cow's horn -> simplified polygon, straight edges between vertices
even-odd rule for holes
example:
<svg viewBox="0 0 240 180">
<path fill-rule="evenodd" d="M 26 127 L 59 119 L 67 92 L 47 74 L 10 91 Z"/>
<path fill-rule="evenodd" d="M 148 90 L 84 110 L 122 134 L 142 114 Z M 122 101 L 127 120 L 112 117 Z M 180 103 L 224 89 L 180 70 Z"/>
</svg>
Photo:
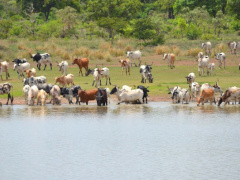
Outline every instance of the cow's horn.
<svg viewBox="0 0 240 180">
<path fill-rule="evenodd" d="M 171 91 L 168 85 L 167 87 L 169 91 Z"/>
</svg>

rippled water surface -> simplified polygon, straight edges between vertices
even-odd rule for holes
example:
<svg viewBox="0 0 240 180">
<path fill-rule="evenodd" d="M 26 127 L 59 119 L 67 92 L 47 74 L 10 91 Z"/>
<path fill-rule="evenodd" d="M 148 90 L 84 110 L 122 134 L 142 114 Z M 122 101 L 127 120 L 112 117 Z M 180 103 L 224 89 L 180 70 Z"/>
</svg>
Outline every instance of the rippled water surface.
<svg viewBox="0 0 240 180">
<path fill-rule="evenodd" d="M 199 107 L 195 104 L 185 105 L 173 105 L 169 103 L 151 103 L 147 105 L 111 105 L 107 107 L 98 107 L 94 104 L 89 105 L 73 106 L 65 105 L 61 106 L 31 107 L 22 105 L 6 106 L 0 107 L 0 180 L 28 180 L 93 179 L 112 179 L 131 179 L 180 179 L 208 179 L 227 180 L 240 179 L 240 105 L 232 105 L 224 107 L 209 106 Z"/>
</svg>

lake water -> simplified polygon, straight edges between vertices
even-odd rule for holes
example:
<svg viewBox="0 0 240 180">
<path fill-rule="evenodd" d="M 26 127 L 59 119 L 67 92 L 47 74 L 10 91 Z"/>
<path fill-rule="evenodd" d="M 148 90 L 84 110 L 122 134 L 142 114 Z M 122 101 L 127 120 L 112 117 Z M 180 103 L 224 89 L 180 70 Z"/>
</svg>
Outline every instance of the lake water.
<svg viewBox="0 0 240 180">
<path fill-rule="evenodd" d="M 128 180 L 143 179 L 157 180 L 164 179 L 191 180 L 195 179 L 240 180 L 240 105 L 231 105 L 224 107 L 217 107 L 208 105 L 197 107 L 195 103 L 188 105 L 174 105 L 170 103 L 156 103 L 145 105 L 119 105 L 112 104 L 107 107 L 98 107 L 94 104 L 77 106 L 78 105 L 70 105 L 38 107 L 29 107 L 24 105 L 4 106 L 0 109 L 0 180 L 54 180 L 67 179 L 89 180 L 105 179 L 113 180 L 120 179 Z"/>
</svg>

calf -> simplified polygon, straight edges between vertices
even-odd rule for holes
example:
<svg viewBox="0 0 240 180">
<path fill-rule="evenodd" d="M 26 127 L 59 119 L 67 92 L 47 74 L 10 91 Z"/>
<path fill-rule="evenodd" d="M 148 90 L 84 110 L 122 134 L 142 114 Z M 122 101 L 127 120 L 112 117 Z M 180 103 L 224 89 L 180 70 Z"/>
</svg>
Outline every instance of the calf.
<svg viewBox="0 0 240 180">
<path fill-rule="evenodd" d="M 123 60 L 118 61 L 121 63 L 122 71 L 122 76 L 123 74 L 124 68 L 126 71 L 126 76 L 128 71 L 129 75 L 130 75 L 130 64 L 131 64 L 129 59 L 125 59 Z"/>
<path fill-rule="evenodd" d="M 70 85 L 74 85 L 73 81 L 74 75 L 72 74 L 67 74 L 69 75 L 65 76 L 64 75 L 60 77 L 56 77 L 55 80 L 55 84 L 59 82 L 59 84 L 63 86 L 64 87 L 67 85 L 72 84 Z"/>
<path fill-rule="evenodd" d="M 138 49 L 137 51 L 127 51 L 127 59 L 128 57 L 131 61 L 131 64 L 133 64 L 132 61 L 134 61 L 135 66 L 137 66 L 135 62 L 135 59 L 138 59 L 139 61 L 139 67 L 141 64 L 141 53 Z"/>
<path fill-rule="evenodd" d="M 13 103 L 13 93 L 11 97 L 10 93 L 12 89 L 13 92 L 13 86 L 9 83 L 2 83 L 4 84 L 0 84 L 0 95 L 7 94 L 8 94 L 8 99 L 6 104 L 7 106 L 10 99 L 11 102 L 11 106 Z"/>
<path fill-rule="evenodd" d="M 169 52 L 168 54 L 164 54 L 163 59 L 163 60 L 167 59 L 168 65 L 168 69 L 170 67 L 172 70 L 175 66 L 174 65 L 175 60 L 175 56 L 172 52 L 171 55 Z"/>
<path fill-rule="evenodd" d="M 48 62 L 50 65 L 51 71 L 52 69 L 52 64 L 50 56 L 48 53 L 44 53 L 42 54 L 39 53 L 35 54 L 30 54 L 30 57 L 34 59 L 32 60 L 37 62 L 37 67 L 40 71 L 41 69 L 41 64 L 43 63 L 45 65 L 44 70 L 45 70 Z"/>
<path fill-rule="evenodd" d="M 144 104 L 144 97 L 146 101 L 146 105 L 147 103 L 147 99 L 149 90 L 147 88 L 150 86 L 147 87 L 140 85 L 136 87 L 138 88 L 136 89 L 141 89 L 143 92 L 143 96 L 142 99 Z"/>
<path fill-rule="evenodd" d="M 213 89 L 205 89 L 201 91 L 200 95 L 197 99 L 197 106 L 199 106 L 199 105 L 202 101 L 202 105 L 204 105 L 204 103 L 208 100 L 210 101 L 210 105 L 212 105 L 212 103 L 214 100 L 214 94 L 215 94 Z"/>
<path fill-rule="evenodd" d="M 43 89 L 38 91 L 37 100 L 37 105 L 41 103 L 42 106 L 45 106 L 46 105 L 47 95 L 47 94 Z"/>
<path fill-rule="evenodd" d="M 50 91 L 51 99 L 53 105 L 57 104 L 55 105 L 61 105 L 60 89 L 61 88 L 57 85 L 54 85 Z"/>
<path fill-rule="evenodd" d="M 34 86 L 31 86 L 28 92 L 28 105 L 31 105 L 29 106 L 34 105 L 35 101 L 35 97 L 36 99 L 38 94 L 38 89 L 36 85 L 32 85 Z"/>
<path fill-rule="evenodd" d="M 30 86 L 29 85 L 25 85 L 23 88 L 23 91 L 25 99 L 25 104 L 28 104 L 28 99 L 27 101 L 28 97 L 28 93 L 30 89 Z"/>
<path fill-rule="evenodd" d="M 73 60 L 72 64 L 75 65 L 73 64 L 77 64 L 79 68 L 79 77 L 81 72 L 82 75 L 83 77 L 82 68 L 85 68 L 86 72 L 88 71 L 89 62 L 88 58 L 79 58 L 75 57 Z"/>
<path fill-rule="evenodd" d="M 103 105 L 104 107 L 106 103 L 107 106 L 108 105 L 107 102 L 108 102 L 107 99 L 107 93 L 105 89 L 102 89 L 98 88 L 98 91 L 96 97 L 98 107 L 99 106 Z"/>
<path fill-rule="evenodd" d="M 209 63 L 208 66 L 208 75 L 210 75 L 214 74 L 215 76 L 215 63 Z"/>
<path fill-rule="evenodd" d="M 31 76 L 36 77 L 36 69 L 35 68 L 29 69 L 28 69 L 23 72 L 26 72 L 26 75 L 29 79 Z"/>
<path fill-rule="evenodd" d="M 6 61 L 2 61 L 4 62 L 0 62 L 0 70 L 1 80 L 3 80 L 2 75 L 3 72 L 7 73 L 6 74 L 6 79 L 7 81 L 9 76 L 10 77 L 8 70 L 9 66 L 9 63 Z"/>
<path fill-rule="evenodd" d="M 63 61 L 60 63 L 57 62 L 57 66 L 59 66 L 59 71 L 63 72 L 62 73 L 62 75 L 67 75 L 68 66 L 68 62 L 67 61 Z"/>
<path fill-rule="evenodd" d="M 93 100 L 95 100 L 96 94 L 97 96 L 98 89 L 93 89 L 91 90 L 86 90 L 88 91 L 82 90 L 78 90 L 78 96 L 80 97 L 79 104 L 80 106 L 80 102 L 86 103 L 86 105 L 88 105 L 88 101 Z"/>
<path fill-rule="evenodd" d="M 18 64 L 20 65 L 14 64 L 14 69 L 13 67 L 14 71 L 17 69 L 18 77 L 19 80 L 21 75 L 22 76 L 24 77 L 24 71 L 27 71 L 25 70 L 30 69 L 30 65 L 27 61 L 26 63 Z"/>
</svg>

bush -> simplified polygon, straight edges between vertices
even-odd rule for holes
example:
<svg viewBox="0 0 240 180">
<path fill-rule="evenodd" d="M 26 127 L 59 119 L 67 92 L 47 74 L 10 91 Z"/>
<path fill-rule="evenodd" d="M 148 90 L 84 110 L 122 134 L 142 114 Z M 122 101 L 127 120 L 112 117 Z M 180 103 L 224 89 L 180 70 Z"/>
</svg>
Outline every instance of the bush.
<svg viewBox="0 0 240 180">
<path fill-rule="evenodd" d="M 215 35 L 211 34 L 203 34 L 201 37 L 202 40 L 207 40 L 216 39 Z"/>
<path fill-rule="evenodd" d="M 165 40 L 164 41 L 164 37 L 161 33 L 161 35 L 159 35 L 154 39 L 151 41 L 145 44 L 147 45 L 151 45 L 155 46 L 164 44 Z"/>
<path fill-rule="evenodd" d="M 194 40 L 198 38 L 200 38 L 198 37 L 202 34 L 201 33 L 198 27 L 193 23 L 191 23 L 187 29 L 186 35 L 189 40 Z"/>
<path fill-rule="evenodd" d="M 155 52 L 158 56 L 159 55 L 166 53 L 170 53 L 170 48 L 167 46 L 158 46 L 155 48 Z"/>
</svg>

